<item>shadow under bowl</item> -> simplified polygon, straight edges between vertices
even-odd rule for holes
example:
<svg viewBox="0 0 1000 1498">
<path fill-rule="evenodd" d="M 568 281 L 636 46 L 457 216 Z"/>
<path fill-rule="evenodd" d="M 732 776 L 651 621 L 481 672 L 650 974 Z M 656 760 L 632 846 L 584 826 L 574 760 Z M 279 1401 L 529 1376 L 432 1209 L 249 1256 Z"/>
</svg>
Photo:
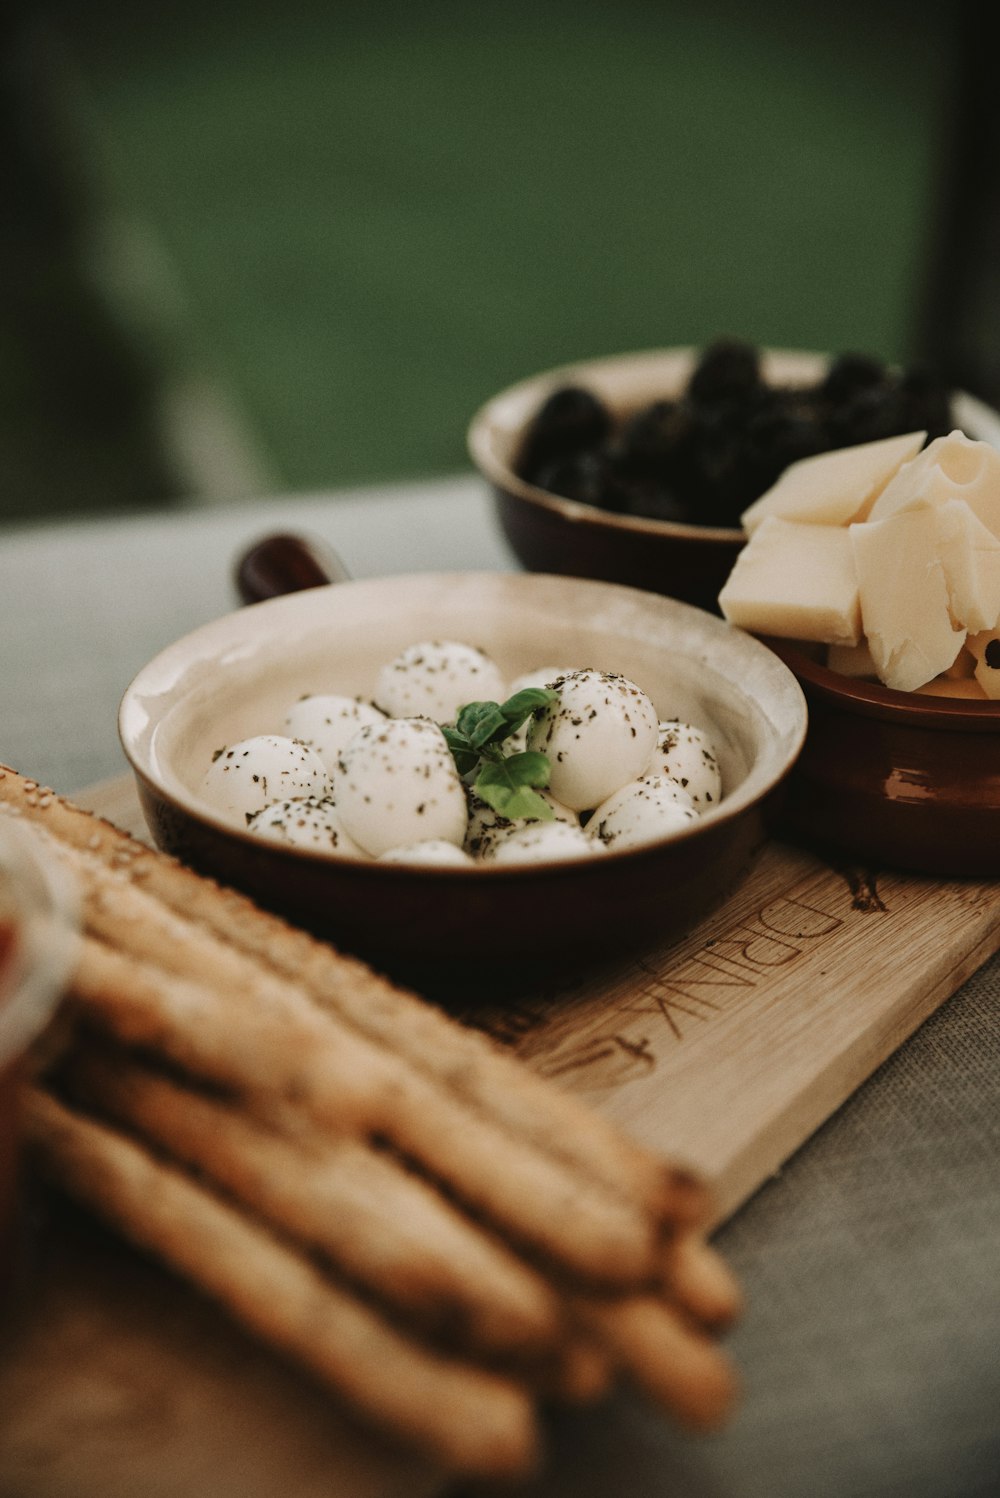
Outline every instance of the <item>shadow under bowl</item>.
<svg viewBox="0 0 1000 1498">
<path fill-rule="evenodd" d="M 315 588 L 239 610 L 169 646 L 142 670 L 125 693 L 119 719 L 122 744 L 135 772 L 144 813 L 159 847 L 401 977 L 449 966 L 475 993 L 481 973 L 502 966 L 566 969 L 677 932 L 704 913 L 744 871 L 766 836 L 770 804 L 801 748 L 806 722 L 803 696 L 792 674 L 765 646 L 722 621 L 669 599 L 601 582 L 533 574 L 456 573 L 412 575 Z M 287 706 L 306 692 L 370 696 L 380 666 L 410 644 L 427 639 L 467 639 L 492 655 L 507 679 L 551 661 L 623 673 L 649 693 L 661 717 L 677 716 L 701 725 L 716 743 L 723 775 L 724 800 L 682 833 L 644 847 L 583 860 L 518 868 L 424 869 L 333 857 L 268 842 L 226 822 L 201 797 L 199 788 L 215 749 L 256 733 L 279 731 Z"/>
</svg>

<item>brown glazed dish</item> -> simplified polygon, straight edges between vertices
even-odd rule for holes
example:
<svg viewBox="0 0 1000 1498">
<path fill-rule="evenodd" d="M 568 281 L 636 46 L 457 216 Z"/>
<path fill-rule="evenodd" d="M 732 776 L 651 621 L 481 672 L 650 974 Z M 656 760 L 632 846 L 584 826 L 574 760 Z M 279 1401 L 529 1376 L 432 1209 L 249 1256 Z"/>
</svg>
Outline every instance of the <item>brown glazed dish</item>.
<svg viewBox="0 0 1000 1498">
<path fill-rule="evenodd" d="M 788 641 L 769 639 L 766 643 L 785 661 L 801 683 L 808 703 L 809 727 L 805 746 L 785 789 L 782 826 L 794 835 L 876 864 L 942 876 L 994 877 L 1000 874 L 1000 702 L 982 702 L 906 693 L 836 674 Z"/>
<path fill-rule="evenodd" d="M 745 540 L 742 530 L 711 527 L 613 513 L 550 493 L 522 479 L 515 471 L 526 428 L 547 397 L 562 385 L 574 384 L 594 392 L 617 415 L 632 412 L 654 400 L 675 397 L 685 386 L 700 352 L 689 347 L 634 353 L 566 366 L 530 377 L 493 397 L 472 417 L 467 440 L 472 461 L 492 485 L 500 525 L 517 558 L 530 570 L 600 578 L 648 589 L 715 611 L 719 593 Z M 813 383 L 822 377 L 829 361 L 824 354 L 769 349 L 762 355 L 762 371 L 769 384 L 791 386 Z M 967 433 L 1000 444 L 1000 423 L 995 413 L 961 392 L 951 399 L 955 420 Z"/>
<path fill-rule="evenodd" d="M 124 696 L 119 721 L 122 743 L 135 772 L 144 812 L 158 845 L 394 972 L 450 965 L 475 987 L 482 971 L 506 963 L 572 966 L 580 960 L 668 935 L 705 911 L 740 876 L 766 836 L 766 813 L 800 749 L 805 732 L 805 705 L 795 678 L 770 650 L 722 621 L 669 599 L 591 580 L 503 573 L 416 574 L 311 588 L 241 609 L 176 642 L 143 668 Z M 379 666 L 419 639 L 474 641 L 492 655 L 508 678 L 553 660 L 627 674 L 650 694 L 660 714 L 695 721 L 714 737 L 723 773 L 724 800 L 679 835 L 644 847 L 571 863 L 545 863 L 526 868 L 424 869 L 321 855 L 264 841 L 226 822 L 200 798 L 199 787 L 214 748 L 280 724 L 286 705 L 308 691 L 370 695 Z"/>
</svg>

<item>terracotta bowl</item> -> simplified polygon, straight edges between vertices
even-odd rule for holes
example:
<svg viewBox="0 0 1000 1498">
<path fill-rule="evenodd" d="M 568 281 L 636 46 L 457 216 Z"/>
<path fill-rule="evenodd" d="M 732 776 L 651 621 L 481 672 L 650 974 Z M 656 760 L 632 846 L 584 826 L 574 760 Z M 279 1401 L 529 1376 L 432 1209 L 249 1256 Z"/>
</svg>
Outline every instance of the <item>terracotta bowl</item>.
<svg viewBox="0 0 1000 1498">
<path fill-rule="evenodd" d="M 802 692 L 789 670 L 765 646 L 709 615 L 668 599 L 600 582 L 539 575 L 458 573 L 411 575 L 317 587 L 239 610 L 177 641 L 148 664 L 128 688 L 119 713 L 122 744 L 135 772 L 145 814 L 158 845 L 392 971 L 451 965 L 475 989 L 479 974 L 502 963 L 574 965 L 579 959 L 666 935 L 701 914 L 735 881 L 763 841 L 769 804 L 801 748 L 807 722 Z M 509 677 L 552 660 L 623 672 L 647 690 L 662 716 L 683 716 L 705 727 L 719 748 L 725 799 L 682 834 L 644 848 L 573 863 L 549 863 L 528 868 L 418 869 L 328 857 L 272 845 L 227 824 L 200 798 L 198 787 L 215 748 L 280 724 L 286 705 L 305 692 L 371 693 L 378 667 L 418 639 L 465 638 L 487 650 Z"/>
<path fill-rule="evenodd" d="M 615 414 L 633 411 L 654 400 L 677 396 L 687 383 L 699 350 L 679 348 L 628 354 L 565 366 L 526 379 L 492 398 L 473 416 L 467 442 L 473 461 L 493 487 L 499 520 L 512 550 L 527 569 L 605 579 L 660 592 L 710 610 L 716 609 L 718 594 L 746 537 L 740 529 L 706 527 L 617 514 L 546 492 L 520 478 L 513 470 L 527 426 L 548 395 L 564 384 L 579 384 L 596 393 Z M 822 376 L 829 360 L 825 354 L 770 349 L 763 354 L 762 370 L 769 383 L 784 385 L 810 384 Z M 968 433 L 1000 444 L 1000 417 L 977 401 L 959 392 L 951 401 L 955 420 Z"/>
<path fill-rule="evenodd" d="M 767 642 L 797 676 L 808 701 L 809 725 L 806 744 L 789 779 L 783 801 L 783 829 L 828 848 L 875 864 L 943 876 L 995 877 L 1000 874 L 1000 702 L 941 698 L 895 691 L 873 682 L 859 681 L 834 673 L 791 642 L 771 639 Z"/>
</svg>

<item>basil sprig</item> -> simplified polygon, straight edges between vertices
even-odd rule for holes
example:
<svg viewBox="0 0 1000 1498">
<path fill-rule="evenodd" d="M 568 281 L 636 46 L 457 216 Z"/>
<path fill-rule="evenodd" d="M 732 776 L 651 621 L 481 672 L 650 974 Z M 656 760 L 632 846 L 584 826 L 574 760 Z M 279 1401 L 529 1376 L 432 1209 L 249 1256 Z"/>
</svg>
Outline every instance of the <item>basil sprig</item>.
<svg viewBox="0 0 1000 1498">
<path fill-rule="evenodd" d="M 482 800 L 504 817 L 553 820 L 553 810 L 537 792 L 548 785 L 551 771 L 549 760 L 544 754 L 529 751 L 505 756 L 501 745 L 537 711 L 559 700 L 556 692 L 544 688 L 525 688 L 500 704 L 486 701 L 469 703 L 460 710 L 455 725 L 442 728 L 460 775 Z"/>
</svg>

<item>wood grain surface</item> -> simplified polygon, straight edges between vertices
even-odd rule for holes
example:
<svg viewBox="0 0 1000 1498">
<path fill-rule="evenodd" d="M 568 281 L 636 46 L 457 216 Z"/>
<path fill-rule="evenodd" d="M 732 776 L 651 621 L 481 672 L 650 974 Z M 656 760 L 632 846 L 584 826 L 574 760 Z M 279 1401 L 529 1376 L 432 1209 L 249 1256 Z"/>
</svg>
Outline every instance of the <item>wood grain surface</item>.
<svg viewBox="0 0 1000 1498">
<path fill-rule="evenodd" d="M 733 1212 L 1000 944 L 1000 883 L 938 881 L 825 863 L 807 852 L 772 843 L 743 883 L 708 918 L 679 941 L 609 966 L 570 987 L 557 985 L 487 1011 L 470 1009 L 463 1017 L 511 1045 L 529 1066 L 585 1097 L 648 1145 L 697 1167 L 716 1187 L 719 1220 Z M 339 1498 L 418 1498 L 441 1489 L 436 1475 L 417 1469 L 344 1420 L 325 1396 L 266 1350 L 252 1344 L 213 1307 L 70 1212 L 47 1203 L 30 1231 L 17 1311 L 0 1347 L 0 1498 L 111 1498 L 140 1492 L 152 1498 L 211 1491 L 216 1498 L 337 1493 Z M 95 786 L 77 799 L 138 835 L 146 835 L 130 778 Z"/>
</svg>

